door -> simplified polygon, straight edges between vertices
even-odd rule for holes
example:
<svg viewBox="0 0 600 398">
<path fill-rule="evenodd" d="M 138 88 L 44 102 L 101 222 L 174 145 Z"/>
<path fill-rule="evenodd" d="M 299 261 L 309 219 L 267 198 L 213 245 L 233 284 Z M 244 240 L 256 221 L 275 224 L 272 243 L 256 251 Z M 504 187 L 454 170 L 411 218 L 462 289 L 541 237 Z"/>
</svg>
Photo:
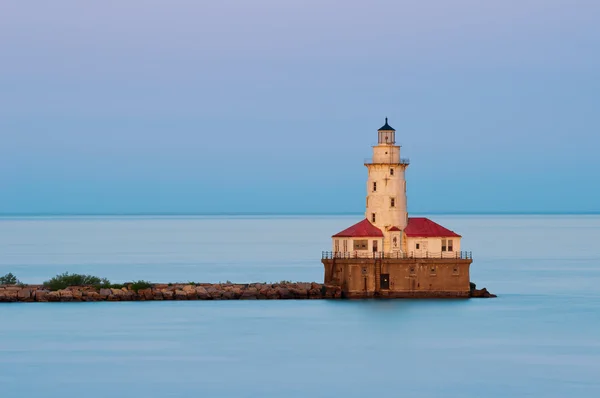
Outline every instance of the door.
<svg viewBox="0 0 600 398">
<path fill-rule="evenodd" d="M 380 279 L 380 288 L 383 289 L 388 290 L 389 288 L 389 274 L 381 274 Z"/>
<path fill-rule="evenodd" d="M 378 242 L 377 240 L 373 240 L 372 250 L 375 254 L 378 250 Z"/>
<path fill-rule="evenodd" d="M 428 241 L 424 240 L 420 241 L 415 242 L 415 257 L 421 257 L 421 258 L 426 256 L 428 252 Z"/>
</svg>

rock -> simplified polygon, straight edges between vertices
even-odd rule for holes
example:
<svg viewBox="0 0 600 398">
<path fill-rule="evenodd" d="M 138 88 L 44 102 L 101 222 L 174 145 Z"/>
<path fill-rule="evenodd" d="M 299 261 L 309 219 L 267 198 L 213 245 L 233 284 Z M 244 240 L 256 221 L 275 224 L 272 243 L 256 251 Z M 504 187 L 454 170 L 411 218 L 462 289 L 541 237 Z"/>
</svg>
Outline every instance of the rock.
<svg viewBox="0 0 600 398">
<path fill-rule="evenodd" d="M 483 289 L 473 289 L 471 292 L 470 296 L 474 298 L 493 298 L 497 297 L 496 295 L 489 293 L 487 289 L 485 288 L 481 288 Z"/>
<path fill-rule="evenodd" d="M 212 299 L 212 297 L 210 296 L 205 288 L 201 286 L 197 286 L 195 289 L 197 296 L 198 299 L 201 300 L 205 300 Z"/>
<path fill-rule="evenodd" d="M 214 287 L 209 287 L 211 288 L 206 289 L 207 292 L 213 300 L 217 300 L 221 299 L 221 296 L 222 292 L 218 289 Z"/>
<path fill-rule="evenodd" d="M 94 291 L 85 291 L 82 298 L 83 301 L 99 301 L 103 298 L 102 297 L 98 292 Z"/>
<path fill-rule="evenodd" d="M 48 293 L 48 291 L 44 290 L 36 290 L 34 293 L 34 295 L 35 301 L 40 302 L 46 302 L 48 301 L 46 297 L 46 296 Z"/>
<path fill-rule="evenodd" d="M 64 290 L 60 290 L 58 291 L 60 299 L 58 299 L 62 302 L 74 301 L 73 300 L 73 295 L 72 291 L 65 289 Z"/>
<path fill-rule="evenodd" d="M 277 291 L 280 299 L 292 299 L 294 298 L 293 294 L 288 288 L 284 287 L 280 287 L 276 289 L 278 290 Z"/>
<path fill-rule="evenodd" d="M 242 292 L 242 288 L 238 286 L 234 286 L 229 289 L 229 290 L 233 296 L 233 299 L 240 299 L 241 296 L 243 291 Z"/>
<path fill-rule="evenodd" d="M 4 291 L 0 292 L 0 302 L 14 302 L 18 300 L 18 292 L 19 291 L 6 288 Z"/>
<path fill-rule="evenodd" d="M 253 300 L 258 298 L 259 292 L 255 287 L 248 287 L 243 290 L 239 299 L 242 300 Z"/>
<path fill-rule="evenodd" d="M 19 300 L 20 301 L 33 301 L 33 299 L 31 293 L 31 289 L 27 288 L 21 288 L 17 293 L 17 297 Z"/>
<path fill-rule="evenodd" d="M 187 295 L 185 291 L 179 289 L 175 291 L 175 299 L 178 300 L 187 300 Z"/>
<path fill-rule="evenodd" d="M 159 301 L 164 300 L 163 294 L 161 290 L 159 289 L 152 289 L 153 299 Z"/>
<path fill-rule="evenodd" d="M 172 290 L 164 289 L 162 293 L 164 299 L 167 300 L 173 300 L 174 298 L 174 293 Z"/>
<path fill-rule="evenodd" d="M 138 296 L 135 292 L 124 288 L 119 296 L 121 301 L 135 301 L 137 298 L 138 300 Z"/>
<path fill-rule="evenodd" d="M 152 288 L 148 288 L 146 289 L 142 289 L 138 290 L 138 298 L 141 300 L 152 300 L 154 297 L 153 289 Z M 161 296 L 162 298 L 162 293 Z"/>
<path fill-rule="evenodd" d="M 308 298 L 308 290 L 302 289 L 304 288 L 296 287 L 298 288 L 294 288 L 290 289 L 290 293 L 292 294 L 295 299 L 304 299 Z"/>
<path fill-rule="evenodd" d="M 194 292 L 194 294 L 196 290 L 196 286 L 192 285 L 186 285 L 180 290 L 182 290 L 187 293 L 186 294 L 190 292 Z"/>
<path fill-rule="evenodd" d="M 83 296 L 83 292 L 81 290 L 77 289 L 75 289 L 71 290 L 73 301 L 82 301 Z"/>
<path fill-rule="evenodd" d="M 342 298 L 342 294 L 341 287 L 329 285 L 325 285 L 322 289 L 322 297 L 328 299 L 337 299 Z"/>
<path fill-rule="evenodd" d="M 48 293 L 47 292 L 46 297 L 47 301 L 52 302 L 56 302 L 60 301 L 60 295 L 59 291 L 52 291 Z"/>
<path fill-rule="evenodd" d="M 100 296 L 106 298 L 112 294 L 112 293 L 111 289 L 103 288 L 99 291 Z"/>
</svg>

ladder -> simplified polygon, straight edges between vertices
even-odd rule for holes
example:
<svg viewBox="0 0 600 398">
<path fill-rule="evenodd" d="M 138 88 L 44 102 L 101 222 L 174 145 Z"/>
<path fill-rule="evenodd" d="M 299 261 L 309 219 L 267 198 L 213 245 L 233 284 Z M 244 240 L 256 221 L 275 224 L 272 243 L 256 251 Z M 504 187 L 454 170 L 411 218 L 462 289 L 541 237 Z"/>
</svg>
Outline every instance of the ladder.
<svg viewBox="0 0 600 398">
<path fill-rule="evenodd" d="M 381 286 L 380 287 L 381 281 L 381 270 L 382 262 L 381 258 L 376 257 L 375 260 L 374 266 L 375 270 L 375 293 L 376 295 L 380 292 Z"/>
</svg>

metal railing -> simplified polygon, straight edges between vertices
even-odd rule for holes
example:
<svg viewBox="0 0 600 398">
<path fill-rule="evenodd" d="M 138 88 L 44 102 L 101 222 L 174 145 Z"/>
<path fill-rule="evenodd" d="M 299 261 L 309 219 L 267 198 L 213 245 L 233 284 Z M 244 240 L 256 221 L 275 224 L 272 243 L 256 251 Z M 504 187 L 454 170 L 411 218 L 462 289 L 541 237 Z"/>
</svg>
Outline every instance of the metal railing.
<svg viewBox="0 0 600 398">
<path fill-rule="evenodd" d="M 399 162 L 393 162 L 389 160 L 386 160 L 374 162 L 372 158 L 365 158 L 364 160 L 364 164 L 392 164 L 409 165 L 410 163 L 410 159 L 408 158 L 403 158 L 399 159 Z"/>
<path fill-rule="evenodd" d="M 362 251 L 342 252 L 322 251 L 322 259 L 334 259 L 371 258 L 375 259 L 384 258 L 404 259 L 415 258 L 428 258 L 451 259 L 472 259 L 472 251 L 441 252 L 411 252 L 407 253 L 403 252 L 374 252 Z"/>
</svg>

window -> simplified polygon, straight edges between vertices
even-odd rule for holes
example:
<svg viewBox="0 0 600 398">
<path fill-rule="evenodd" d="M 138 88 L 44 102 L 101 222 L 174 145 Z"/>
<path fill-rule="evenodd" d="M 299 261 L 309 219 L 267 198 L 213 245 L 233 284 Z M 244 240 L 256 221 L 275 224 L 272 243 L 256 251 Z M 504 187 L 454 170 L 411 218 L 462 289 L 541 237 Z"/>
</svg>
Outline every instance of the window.
<svg viewBox="0 0 600 398">
<path fill-rule="evenodd" d="M 372 220 L 372 223 L 375 223 L 376 221 L 376 214 L 374 213 L 371 214 L 372 218 L 371 216 Z"/>
<path fill-rule="evenodd" d="M 335 248 L 334 251 L 337 252 L 339 252 L 339 240 L 336 239 L 335 242 L 335 246 L 334 244 Z"/>
<path fill-rule="evenodd" d="M 448 251 L 451 252 L 453 251 L 453 240 L 449 239 L 451 240 L 448 240 Z"/>
<path fill-rule="evenodd" d="M 415 247 L 417 250 L 420 249 L 420 244 L 418 243 L 416 243 Z"/>
<path fill-rule="evenodd" d="M 416 268 L 412 267 L 410 269 L 410 274 L 414 274 L 415 273 L 415 269 Z"/>
<path fill-rule="evenodd" d="M 459 273 L 458 267 L 454 267 L 453 270 L 453 275 L 458 275 Z"/>
<path fill-rule="evenodd" d="M 367 250 L 368 248 L 368 240 L 354 240 L 353 243 L 354 250 Z"/>
<path fill-rule="evenodd" d="M 392 167 L 390 170 L 390 175 L 394 175 L 394 170 Z"/>
<path fill-rule="evenodd" d="M 373 192 L 376 192 L 377 188 L 377 183 L 375 182 L 373 182 Z"/>
<path fill-rule="evenodd" d="M 447 243 L 446 239 L 442 239 L 442 246 L 441 248 L 442 252 L 446 252 L 447 250 Z"/>
<path fill-rule="evenodd" d="M 390 201 L 390 207 L 395 207 L 395 198 L 391 198 Z"/>
<path fill-rule="evenodd" d="M 436 272 L 436 268 L 435 267 L 431 267 L 430 269 L 430 273 L 433 274 L 437 273 Z"/>
<path fill-rule="evenodd" d="M 343 251 L 346 252 L 348 251 L 347 242 L 348 244 L 347 240 L 343 240 Z"/>
</svg>

